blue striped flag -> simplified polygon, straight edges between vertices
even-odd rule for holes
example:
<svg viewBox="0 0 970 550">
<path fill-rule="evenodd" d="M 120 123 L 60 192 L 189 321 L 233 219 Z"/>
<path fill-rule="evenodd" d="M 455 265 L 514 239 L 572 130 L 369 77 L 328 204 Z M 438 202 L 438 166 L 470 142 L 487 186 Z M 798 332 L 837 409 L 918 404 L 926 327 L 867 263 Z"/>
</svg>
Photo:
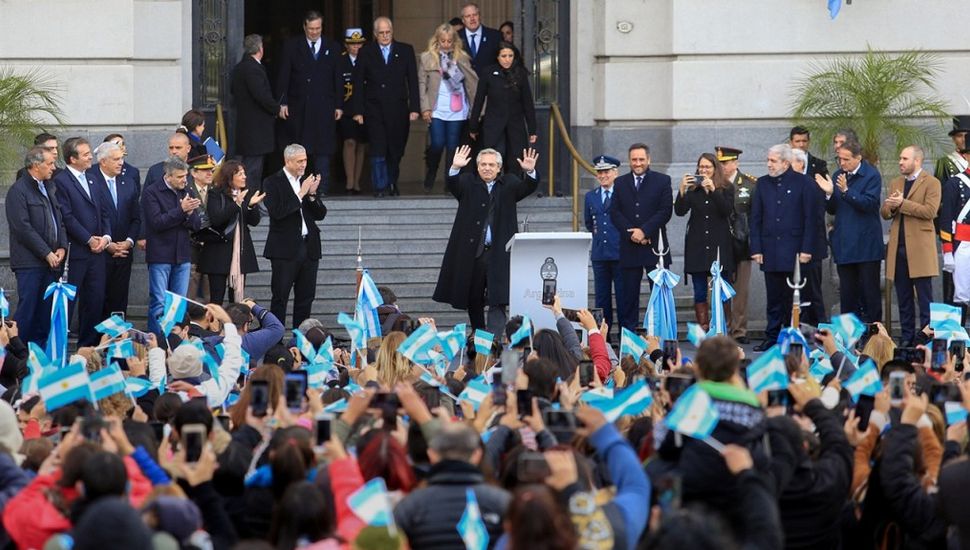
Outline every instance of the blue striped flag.
<svg viewBox="0 0 970 550">
<path fill-rule="evenodd" d="M 624 416 L 638 415 L 649 409 L 653 401 L 653 397 L 646 380 L 641 380 L 616 393 L 611 399 L 605 398 L 593 399 L 585 401 L 591 406 L 603 412 L 608 421 L 613 422 Z"/>
<path fill-rule="evenodd" d="M 307 378 L 309 387 L 317 389 L 326 387 L 326 383 L 330 378 L 331 366 L 322 362 L 314 361 L 305 365 L 305 368 L 308 374 Z"/>
<path fill-rule="evenodd" d="M 348 403 L 346 398 L 342 398 L 329 404 L 324 407 L 324 412 L 331 413 L 341 413 L 347 410 Z"/>
<path fill-rule="evenodd" d="M 851 348 L 864 333 L 866 329 L 864 324 L 860 321 L 856 315 L 851 313 L 832 317 L 832 324 L 834 329 L 841 334 L 846 346 Z"/>
<path fill-rule="evenodd" d="M 673 289 L 679 282 L 679 276 L 664 268 L 658 267 L 647 275 L 654 283 L 651 291 L 643 321 L 643 325 L 649 335 L 658 337 L 664 340 L 677 340 L 677 322 L 676 307 Z"/>
<path fill-rule="evenodd" d="M 859 396 L 864 394 L 873 396 L 883 388 L 880 376 L 875 364 L 871 359 L 867 359 L 864 364 L 857 369 L 848 380 L 844 383 L 843 387 L 849 392 L 854 402 L 858 400 Z"/>
<path fill-rule="evenodd" d="M 707 338 L 707 334 L 699 324 L 688 322 L 687 325 L 687 338 L 694 346 L 699 348 L 702 342 Z"/>
<path fill-rule="evenodd" d="M 116 365 L 111 365 L 100 370 L 90 375 L 90 381 L 91 389 L 96 400 L 100 400 L 108 397 L 116 393 L 121 393 L 126 391 L 126 385 L 125 378 L 120 368 Z"/>
<path fill-rule="evenodd" d="M 387 490 L 385 482 L 382 477 L 375 477 L 369 481 L 362 487 L 347 497 L 347 505 L 365 524 L 375 526 L 387 526 L 393 523 L 392 505 Z"/>
<path fill-rule="evenodd" d="M 342 325 L 347 331 L 350 337 L 353 349 L 358 350 L 366 348 L 366 329 L 360 321 L 351 317 L 347 313 L 340 312 L 338 315 L 338 323 Z"/>
<path fill-rule="evenodd" d="M 953 402 L 948 401 L 944 403 L 946 423 L 948 427 L 957 423 L 966 421 L 968 417 L 968 412 L 960 402 Z"/>
<path fill-rule="evenodd" d="M 44 402 L 48 411 L 53 410 L 82 399 L 94 403 L 90 383 L 90 379 L 83 362 L 72 362 L 72 363 L 40 378 L 38 385 L 40 395 Z"/>
<path fill-rule="evenodd" d="M 470 403 L 477 412 L 482 401 L 491 391 L 491 387 L 485 380 L 484 376 L 478 376 L 470 381 L 459 395 L 459 399 Z"/>
<path fill-rule="evenodd" d="M 962 312 L 960 307 L 950 305 L 943 303 L 930 303 L 930 317 L 929 326 L 934 329 L 953 323 L 961 327 L 962 316 Z"/>
<path fill-rule="evenodd" d="M 45 291 L 44 299 L 52 298 L 51 322 L 46 351 L 52 365 L 58 368 L 64 367 L 68 360 L 67 348 L 68 344 L 68 335 L 69 313 L 68 302 L 75 299 L 77 290 L 75 286 L 57 281 L 49 285 Z"/>
<path fill-rule="evenodd" d="M 142 396 L 149 392 L 153 387 L 150 381 L 146 379 L 138 377 L 128 377 L 125 381 L 125 391 L 131 396 L 137 398 Z"/>
<path fill-rule="evenodd" d="M 646 340 L 623 326 L 621 330 L 621 343 L 620 356 L 629 355 L 633 357 L 635 362 L 639 362 L 640 359 L 646 351 L 648 347 Z"/>
<path fill-rule="evenodd" d="M 357 303 L 355 311 L 355 318 L 363 325 L 365 333 L 365 339 L 374 338 L 378 338 L 382 336 L 381 325 L 378 313 L 378 307 L 383 305 L 383 299 L 368 271 L 363 270 L 358 292 Z"/>
<path fill-rule="evenodd" d="M 442 345 L 442 350 L 446 358 L 450 361 L 454 359 L 465 345 L 466 341 L 466 323 L 461 323 L 455 325 L 451 331 L 444 331 L 437 333 Z"/>
<path fill-rule="evenodd" d="M 835 370 L 832 365 L 830 359 L 823 353 L 821 357 L 813 357 L 813 362 L 809 369 L 809 373 L 817 382 L 821 383 L 822 381 L 827 375 Z"/>
<path fill-rule="evenodd" d="M 9 316 L 9 303 L 3 288 L 0 288 L 0 318 L 5 321 Z"/>
<path fill-rule="evenodd" d="M 457 529 L 464 543 L 466 550 L 487 550 L 489 542 L 489 537 L 487 529 L 484 523 L 473 487 L 466 487 L 466 504 L 465 509 L 457 525 Z"/>
<path fill-rule="evenodd" d="M 39 346 L 33 342 L 28 342 L 28 351 L 27 366 L 29 370 L 28 376 L 24 378 L 21 384 L 21 393 L 25 395 L 38 392 L 38 382 L 44 375 L 57 370 L 50 362 L 44 350 Z"/>
<path fill-rule="evenodd" d="M 397 352 L 417 364 L 427 365 L 433 362 L 429 352 L 435 346 L 439 344 L 437 333 L 431 324 L 423 324 L 409 335 L 397 348 Z"/>
<path fill-rule="evenodd" d="M 121 317 L 117 315 L 113 315 L 94 327 L 100 333 L 105 334 L 112 338 L 116 338 L 133 328 L 132 324 L 127 322 Z"/>
<path fill-rule="evenodd" d="M 296 346 L 306 363 L 312 362 L 315 358 L 317 353 L 313 346 L 305 336 L 299 329 L 293 329 L 293 333 Z"/>
<path fill-rule="evenodd" d="M 681 434 L 698 439 L 706 439 L 711 435 L 719 420 L 718 410 L 714 407 L 710 396 L 697 383 L 688 388 L 674 404 L 673 408 L 664 421 L 667 427 Z"/>
<path fill-rule="evenodd" d="M 707 335 L 712 336 L 726 334 L 728 330 L 728 320 L 725 316 L 724 303 L 730 300 L 735 296 L 736 292 L 733 288 L 722 276 L 722 269 L 718 258 L 713 263 L 710 270 L 712 276 L 711 285 L 711 313 L 710 326 Z"/>
<path fill-rule="evenodd" d="M 510 346 L 514 346 L 525 339 L 529 339 L 530 343 L 532 338 L 532 326 L 531 319 L 526 315 L 521 315 L 521 326 L 510 336 Z"/>
<path fill-rule="evenodd" d="M 106 356 L 109 358 L 127 358 L 135 355 L 133 343 L 131 339 L 125 339 L 118 341 L 113 341 L 108 344 Z"/>
<path fill-rule="evenodd" d="M 164 336 L 168 336 L 176 325 L 184 318 L 187 307 L 187 302 L 185 298 L 169 291 L 165 291 L 164 307 L 162 317 L 158 320 Z"/>
<path fill-rule="evenodd" d="M 790 383 L 784 356 L 779 346 L 775 345 L 759 356 L 746 368 L 748 384 L 751 390 L 757 393 L 767 390 L 786 389 Z"/>
<path fill-rule="evenodd" d="M 480 329 L 476 329 L 474 335 L 474 346 L 477 354 L 487 355 L 491 354 L 495 338 L 493 333 Z"/>
</svg>

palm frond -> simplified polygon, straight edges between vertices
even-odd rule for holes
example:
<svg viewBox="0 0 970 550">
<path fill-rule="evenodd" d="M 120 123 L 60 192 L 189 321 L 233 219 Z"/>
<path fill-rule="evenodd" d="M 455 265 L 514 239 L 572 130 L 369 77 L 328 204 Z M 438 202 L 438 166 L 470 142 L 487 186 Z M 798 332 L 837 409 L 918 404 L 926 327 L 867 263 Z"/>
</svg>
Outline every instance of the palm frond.
<svg viewBox="0 0 970 550">
<path fill-rule="evenodd" d="M 62 85 L 43 70 L 35 68 L 26 70 L 15 69 L 11 67 L 0 67 L 0 170 L 9 170 L 18 164 L 18 156 L 32 141 L 35 135 L 41 131 L 64 124 L 64 116 L 60 108 Z"/>
</svg>

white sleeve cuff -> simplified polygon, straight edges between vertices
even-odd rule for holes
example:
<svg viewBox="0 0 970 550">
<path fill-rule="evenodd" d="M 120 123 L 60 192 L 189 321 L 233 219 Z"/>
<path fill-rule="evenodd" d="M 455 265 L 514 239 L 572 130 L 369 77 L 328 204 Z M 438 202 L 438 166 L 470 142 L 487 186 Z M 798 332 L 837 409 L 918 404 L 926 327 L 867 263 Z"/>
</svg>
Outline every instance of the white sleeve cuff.
<svg viewBox="0 0 970 550">
<path fill-rule="evenodd" d="M 840 395 L 839 391 L 832 387 L 825 387 L 821 394 L 820 399 L 825 408 L 831 410 L 838 404 Z"/>
<path fill-rule="evenodd" d="M 460 170 L 455 170 L 455 169 L 450 167 L 448 172 L 449 176 L 455 176 L 459 174 L 460 172 Z"/>
<path fill-rule="evenodd" d="M 537 171 L 534 169 L 532 170 L 526 174 L 529 177 L 535 179 L 537 178 Z"/>
</svg>

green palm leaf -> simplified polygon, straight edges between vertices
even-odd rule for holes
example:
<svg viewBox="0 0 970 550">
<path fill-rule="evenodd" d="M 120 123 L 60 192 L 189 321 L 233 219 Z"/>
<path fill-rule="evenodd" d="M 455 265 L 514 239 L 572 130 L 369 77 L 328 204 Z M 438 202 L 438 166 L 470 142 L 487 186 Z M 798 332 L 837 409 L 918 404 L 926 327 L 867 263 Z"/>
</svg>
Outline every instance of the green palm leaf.
<svg viewBox="0 0 970 550">
<path fill-rule="evenodd" d="M 63 114 L 60 108 L 61 85 L 40 69 L 16 70 L 10 67 L 0 67 L 0 171 L 14 170 L 22 161 L 21 154 L 26 146 L 32 143 L 34 136 L 44 129 L 63 124 Z"/>
</svg>

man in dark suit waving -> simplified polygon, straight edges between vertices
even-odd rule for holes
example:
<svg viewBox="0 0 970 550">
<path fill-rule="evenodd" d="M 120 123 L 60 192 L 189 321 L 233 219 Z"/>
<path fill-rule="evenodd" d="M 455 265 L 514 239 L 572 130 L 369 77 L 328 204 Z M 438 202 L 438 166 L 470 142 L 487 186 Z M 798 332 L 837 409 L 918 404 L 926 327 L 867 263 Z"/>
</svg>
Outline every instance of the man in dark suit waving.
<svg viewBox="0 0 970 550">
<path fill-rule="evenodd" d="M 516 203 L 532 194 L 538 186 L 538 176 L 535 170 L 538 154 L 532 149 L 523 151 L 523 158 L 517 160 L 524 177 L 508 173 L 502 175 L 502 155 L 494 149 L 483 149 L 476 157 L 477 173 L 459 173 L 469 163 L 471 150 L 467 145 L 457 149 L 446 183 L 447 189 L 459 202 L 458 208 L 443 260 L 433 298 L 436 302 L 447 303 L 458 309 L 467 309 L 472 328 L 485 329 L 485 305 L 489 306 L 487 329 L 494 334 L 500 334 L 506 323 L 505 307 L 509 304 L 509 275 L 510 255 L 504 246 L 518 230 Z"/>
<path fill-rule="evenodd" d="M 375 42 L 369 43 L 360 49 L 353 86 L 354 92 L 352 96 L 354 119 L 359 124 L 366 124 L 370 150 L 372 173 L 375 196 L 383 197 L 386 191 L 393 195 L 400 195 L 397 186 L 401 162 L 408 138 L 410 122 L 418 119 L 420 108 L 415 53 L 411 45 L 393 40 L 393 26 L 391 20 L 385 17 L 378 17 L 374 23 Z"/>
<path fill-rule="evenodd" d="M 108 198 L 107 204 L 112 240 L 105 248 L 105 290 L 101 318 L 107 318 L 112 311 L 127 311 L 132 261 L 133 247 L 141 229 L 140 189 L 132 174 L 124 172 L 124 150 L 115 143 L 108 141 L 98 146 L 95 151 L 95 159 L 98 164 L 90 169 L 87 174 L 103 192 L 103 196 Z"/>
<path fill-rule="evenodd" d="M 619 234 L 620 250 L 621 287 L 617 289 L 618 320 L 622 327 L 632 330 L 639 324 L 639 299 L 644 270 L 648 272 L 656 267 L 658 260 L 654 250 L 662 234 L 665 247 L 669 250 L 669 242 L 664 225 L 670 220 L 673 209 L 673 200 L 670 176 L 649 169 L 650 161 L 649 147 L 642 143 L 635 143 L 629 147 L 629 159 L 631 172 L 617 178 L 614 183 L 614 194 L 610 217 Z M 665 258 L 665 266 L 670 267 L 669 252 Z"/>
<path fill-rule="evenodd" d="M 479 6 L 475 3 L 466 3 L 461 10 L 463 29 L 458 34 L 463 43 L 465 51 L 469 53 L 472 66 L 481 77 L 483 70 L 496 62 L 502 35 L 497 29 L 489 28 L 481 24 Z"/>
<path fill-rule="evenodd" d="M 294 291 L 293 321 L 291 326 L 296 327 L 310 316 L 312 303 L 315 297 L 316 278 L 321 252 L 320 230 L 315 222 L 323 220 L 328 211 L 317 191 L 321 181 L 319 174 L 304 178 L 307 162 L 307 154 L 305 148 L 297 144 L 291 144 L 284 149 L 284 168 L 263 181 L 263 190 L 266 196 L 264 201 L 270 220 L 270 224 L 263 256 L 270 259 L 272 268 L 271 285 L 272 298 L 270 311 L 284 324 L 290 290 Z"/>
<path fill-rule="evenodd" d="M 329 185 L 329 166 L 336 139 L 336 121 L 341 118 L 343 105 L 343 80 L 337 69 L 342 48 L 322 35 L 323 19 L 319 12 L 310 10 L 304 17 L 304 35 L 291 38 L 284 46 L 277 78 L 277 92 L 280 97 L 280 118 L 287 121 L 286 127 L 289 133 L 286 141 L 302 144 L 313 159 L 313 171 L 321 176 L 321 193 L 325 195 Z"/>
<path fill-rule="evenodd" d="M 231 90 L 236 106 L 237 117 L 236 128 L 236 154 L 240 155 L 248 180 L 257 184 L 262 182 L 263 174 L 264 156 L 275 149 L 274 122 L 281 109 L 278 102 L 273 96 L 266 71 L 261 62 L 264 53 L 262 36 L 252 33 L 244 38 L 244 55 L 232 73 Z"/>
<path fill-rule="evenodd" d="M 68 168 L 53 178 L 60 195 L 60 204 L 65 228 L 70 240 L 70 248 L 68 281 L 77 287 L 77 299 L 69 303 L 69 320 L 73 315 L 74 310 L 78 310 L 78 346 L 97 345 L 101 337 L 94 328 L 101 320 L 105 286 L 105 247 L 112 242 L 108 206 L 104 191 L 86 172 L 92 165 L 93 157 L 90 145 L 84 138 L 72 137 L 64 141 L 63 152 Z"/>
</svg>

